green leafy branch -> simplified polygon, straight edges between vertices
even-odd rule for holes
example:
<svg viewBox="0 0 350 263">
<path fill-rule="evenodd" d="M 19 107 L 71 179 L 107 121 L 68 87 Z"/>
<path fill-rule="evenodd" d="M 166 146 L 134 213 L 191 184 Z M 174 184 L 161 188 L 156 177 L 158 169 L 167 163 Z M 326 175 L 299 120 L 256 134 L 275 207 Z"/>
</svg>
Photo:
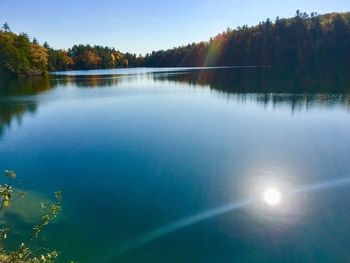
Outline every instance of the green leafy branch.
<svg viewBox="0 0 350 263">
<path fill-rule="evenodd" d="M 43 230 L 51 221 L 55 219 L 62 209 L 61 203 L 62 199 L 62 195 L 60 191 L 54 193 L 55 198 L 52 204 L 40 203 L 44 213 L 40 218 L 40 222 L 33 227 L 33 233 L 27 242 L 21 244 L 17 250 L 9 251 L 6 247 L 5 241 L 6 241 L 10 230 L 6 227 L 2 227 L 0 230 L 0 263 L 51 263 L 55 262 L 59 254 L 57 251 L 51 251 L 44 248 L 36 249 L 31 249 L 30 247 L 31 241 L 39 237 L 40 234 Z M 10 206 L 16 199 L 24 197 L 24 193 L 13 188 L 9 182 L 5 184 L 0 184 L 0 211 Z M 14 170 L 5 170 L 5 176 L 11 181 L 17 178 Z"/>
</svg>

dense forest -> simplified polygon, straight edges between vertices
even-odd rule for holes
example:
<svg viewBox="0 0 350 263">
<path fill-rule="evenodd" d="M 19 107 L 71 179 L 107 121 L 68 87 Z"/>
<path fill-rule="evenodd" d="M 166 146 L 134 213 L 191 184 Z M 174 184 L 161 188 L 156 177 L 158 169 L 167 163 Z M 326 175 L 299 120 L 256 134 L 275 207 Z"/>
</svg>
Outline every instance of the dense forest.
<svg viewBox="0 0 350 263">
<path fill-rule="evenodd" d="M 334 13 L 323 15 L 318 15 L 314 13 L 308 14 L 297 11 L 295 17 L 288 19 L 281 19 L 277 17 L 273 23 L 270 19 L 251 27 L 245 26 L 234 29 L 229 28 L 224 32 L 214 37 L 208 42 L 194 43 L 189 45 L 162 51 L 154 52 L 144 58 L 144 66 L 228 66 L 237 65 L 278 66 L 282 65 L 295 66 L 310 66 L 336 63 L 349 65 L 350 61 L 350 13 Z"/>
<path fill-rule="evenodd" d="M 7 23 L 3 24 L 0 34 L 0 73 L 8 73 L 19 76 L 38 75 L 54 70 L 87 69 L 100 69 L 124 67 L 136 67 L 140 66 L 153 67 L 198 66 L 228 66 L 239 65 L 274 66 L 293 66 L 310 67 L 337 64 L 338 65 L 350 65 L 350 13 L 335 13 L 320 15 L 314 13 L 308 14 L 297 11 L 293 18 L 285 19 L 276 18 L 274 22 L 269 19 L 253 27 L 244 26 L 233 29 L 228 28 L 225 32 L 219 34 L 206 42 L 195 43 L 167 50 L 156 51 L 143 57 L 128 53 L 123 53 L 113 48 L 99 46 L 81 45 L 76 45 L 66 50 L 57 50 L 52 48 L 46 43 L 40 45 L 35 38 L 31 40 L 25 33 L 18 34 L 12 33 Z"/>
<path fill-rule="evenodd" d="M 60 70 L 87 69 L 103 69 L 125 67 L 137 67 L 143 65 L 143 57 L 128 53 L 123 53 L 112 48 L 99 46 L 83 45 L 75 45 L 67 50 L 57 50 L 52 48 L 46 42 L 41 46 L 35 38 L 31 40 L 27 34 L 23 33 L 18 35 L 12 32 L 8 24 L 5 22 L 0 31 L 0 74 L 12 75 L 21 77 L 39 75 L 43 75 L 49 71 Z"/>
</svg>

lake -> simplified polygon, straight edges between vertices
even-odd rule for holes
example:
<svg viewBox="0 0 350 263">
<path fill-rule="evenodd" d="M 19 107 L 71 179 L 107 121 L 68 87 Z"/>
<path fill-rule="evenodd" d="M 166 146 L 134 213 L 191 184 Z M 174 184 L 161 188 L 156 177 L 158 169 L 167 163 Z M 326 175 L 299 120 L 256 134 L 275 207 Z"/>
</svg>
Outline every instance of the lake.
<svg viewBox="0 0 350 263">
<path fill-rule="evenodd" d="M 39 213 L 40 200 L 51 198 L 54 191 L 61 190 L 63 194 L 63 214 L 45 230 L 37 244 L 57 249 L 61 254 L 59 262 L 181 262 L 350 262 L 350 182 L 350 75 L 342 70 L 315 71 L 249 67 L 248 68 L 198 68 L 128 69 L 56 72 L 45 78 L 0 82 L 0 170 L 13 169 L 17 171 L 18 187 L 26 190 L 31 204 L 2 215 L 1 224 L 7 224 L 16 230 L 11 235 L 13 245 L 28 234 Z M 266 189 L 276 190 L 266 199 Z"/>
</svg>

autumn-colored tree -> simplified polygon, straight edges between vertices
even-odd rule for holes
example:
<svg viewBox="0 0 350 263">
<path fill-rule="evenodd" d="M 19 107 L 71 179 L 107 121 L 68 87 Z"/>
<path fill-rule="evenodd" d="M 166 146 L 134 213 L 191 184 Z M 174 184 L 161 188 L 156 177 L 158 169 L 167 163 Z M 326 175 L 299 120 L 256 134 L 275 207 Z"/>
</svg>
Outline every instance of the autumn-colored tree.
<svg viewBox="0 0 350 263">
<path fill-rule="evenodd" d="M 48 63 L 48 51 L 45 47 L 38 45 L 40 44 L 31 43 L 29 48 L 30 52 L 30 58 L 31 64 L 33 67 L 33 69 L 37 70 L 36 74 L 44 74 L 42 73 L 46 72 Z"/>
<path fill-rule="evenodd" d="M 80 59 L 82 64 L 85 69 L 93 69 L 98 68 L 100 61 L 101 63 L 101 58 L 96 54 L 92 51 L 88 50 L 85 50 L 84 52 L 79 59 Z"/>
</svg>

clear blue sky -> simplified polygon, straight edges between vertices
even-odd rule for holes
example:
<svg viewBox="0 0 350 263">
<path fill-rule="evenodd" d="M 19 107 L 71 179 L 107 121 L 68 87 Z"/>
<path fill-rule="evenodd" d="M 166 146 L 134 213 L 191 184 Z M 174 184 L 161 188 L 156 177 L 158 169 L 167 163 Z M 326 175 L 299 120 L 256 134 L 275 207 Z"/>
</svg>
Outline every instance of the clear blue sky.
<svg viewBox="0 0 350 263">
<path fill-rule="evenodd" d="M 308 12 L 314 11 L 321 13 L 350 11 L 350 0 L 295 0 L 291 1 L 281 0 L 181 0 L 174 1 L 166 0 L 100 0 L 96 1 L 78 0 L 0 0 L 0 23 L 8 22 L 14 32 L 27 32 L 31 37 L 35 37 L 42 43 L 46 41 L 55 48 L 67 48 L 79 43 L 86 44 L 86 43 L 112 46 L 124 52 L 140 53 L 144 54 L 153 50 L 165 49 L 184 44 L 206 40 L 229 27 L 233 28 L 245 24 L 252 25 L 264 20 L 268 17 L 273 19 L 277 16 L 284 17 L 292 17 L 297 9 Z"/>
</svg>

